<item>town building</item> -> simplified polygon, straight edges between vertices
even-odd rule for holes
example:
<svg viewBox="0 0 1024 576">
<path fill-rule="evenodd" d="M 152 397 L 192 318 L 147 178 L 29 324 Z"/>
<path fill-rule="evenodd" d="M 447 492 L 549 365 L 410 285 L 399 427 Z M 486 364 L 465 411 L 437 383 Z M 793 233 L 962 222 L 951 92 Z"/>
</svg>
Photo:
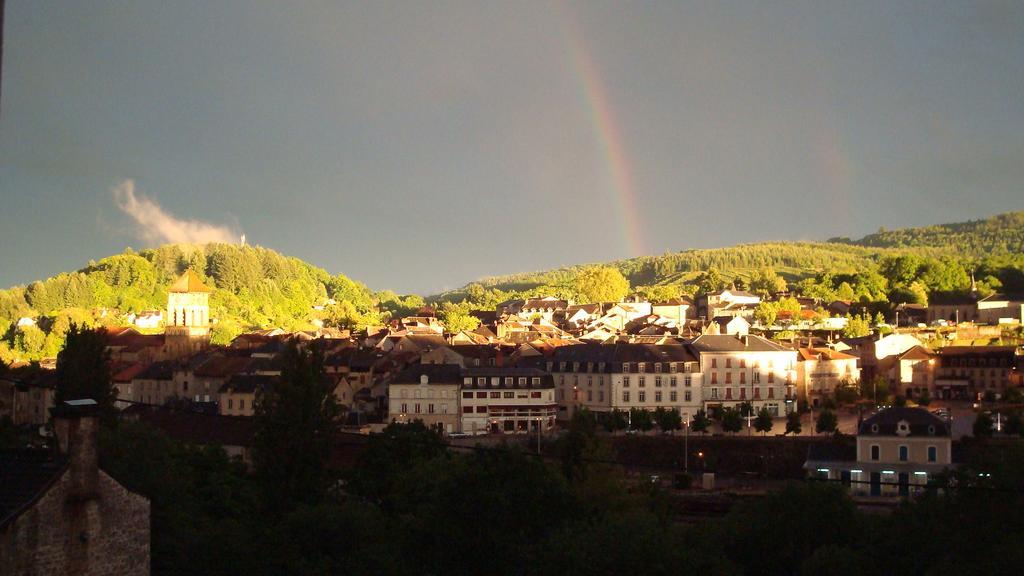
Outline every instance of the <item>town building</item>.
<svg viewBox="0 0 1024 576">
<path fill-rule="evenodd" d="M 447 434 L 462 432 L 462 425 L 459 407 L 459 393 L 462 382 L 462 369 L 457 364 L 422 364 L 413 366 L 393 376 L 388 387 L 388 419 L 395 422 L 406 423 L 418 420 L 428 426 Z"/>
<path fill-rule="evenodd" d="M 934 378 L 934 396 L 941 398 L 956 398 L 979 399 L 988 392 L 997 397 L 1001 396 L 1010 385 L 1017 361 L 1015 346 L 948 346 L 938 350 L 938 365 Z"/>
<path fill-rule="evenodd" d="M 839 453 L 829 444 L 815 444 L 810 447 L 805 468 L 812 477 L 843 482 L 856 496 L 905 497 L 917 493 L 940 474 L 955 466 L 949 422 L 921 408 L 894 407 L 879 412 L 864 420 L 858 427 L 855 451 L 844 450 Z"/>
<path fill-rule="evenodd" d="M 550 432 L 555 424 L 558 405 L 555 399 L 554 385 L 551 375 L 539 369 L 526 367 L 474 367 L 465 369 L 462 373 L 462 384 L 460 394 L 461 431 L 468 434 L 493 433 L 516 434 L 545 434 Z"/>
<path fill-rule="evenodd" d="M 715 411 L 725 408 L 738 408 L 741 403 L 749 402 L 756 413 L 765 407 L 774 417 L 784 415 L 795 410 L 795 393 L 797 352 L 762 337 L 754 335 L 735 336 L 729 335 L 702 335 L 691 343 L 699 356 L 700 368 L 703 378 L 703 402 L 706 410 Z"/>
<path fill-rule="evenodd" d="M 184 274 L 168 287 L 168 301 L 167 322 L 165 326 L 165 337 L 166 355 L 171 358 L 185 357 L 200 350 L 208 345 L 210 336 L 209 295 L 212 292 L 192 269 L 187 269 Z"/>
<path fill-rule="evenodd" d="M 796 381 L 797 394 L 800 398 L 809 402 L 811 406 L 817 407 L 826 399 L 833 397 L 837 388 L 843 385 L 857 385 L 860 381 L 860 371 L 857 365 L 858 357 L 826 347 L 800 347 L 798 351 L 796 369 L 797 376 Z"/>
</svg>

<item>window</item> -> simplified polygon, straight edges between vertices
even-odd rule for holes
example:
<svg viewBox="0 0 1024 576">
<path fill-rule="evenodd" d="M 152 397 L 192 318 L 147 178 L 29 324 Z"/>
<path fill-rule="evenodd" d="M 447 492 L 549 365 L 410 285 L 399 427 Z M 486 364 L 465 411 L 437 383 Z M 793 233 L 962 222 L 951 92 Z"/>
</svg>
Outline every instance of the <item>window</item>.
<svg viewBox="0 0 1024 576">
<path fill-rule="evenodd" d="M 501 397 L 501 393 L 496 391 L 494 392 L 490 392 L 490 398 L 495 399 L 496 399 Z"/>
<path fill-rule="evenodd" d="M 416 403 L 414 406 L 415 412 L 417 414 L 421 413 L 421 405 L 420 403 Z"/>
<path fill-rule="evenodd" d="M 435 410 L 435 406 L 433 403 L 429 403 L 431 404 L 428 404 L 428 412 L 429 414 L 433 414 Z"/>
<path fill-rule="evenodd" d="M 645 393 L 645 391 L 641 390 L 638 394 L 638 401 L 641 402 L 645 402 L 646 398 Z"/>
<path fill-rule="evenodd" d="M 745 384 L 746 382 L 746 373 L 742 371 L 739 375 L 739 380 L 740 384 Z"/>
<path fill-rule="evenodd" d="M 478 377 L 477 380 L 477 385 L 480 387 L 486 386 L 486 378 L 484 377 Z"/>
<path fill-rule="evenodd" d="M 486 413 L 487 411 L 487 407 L 485 406 L 477 406 L 476 408 L 476 412 L 479 413 Z"/>
<path fill-rule="evenodd" d="M 513 378 L 511 377 L 505 377 L 504 381 L 505 385 L 506 386 L 511 387 L 513 384 Z M 564 382 L 564 375 L 562 378 Z"/>
<path fill-rule="evenodd" d="M 678 383 L 677 381 L 677 377 L 674 376 L 670 378 L 670 387 L 675 388 L 676 388 Z"/>
<path fill-rule="evenodd" d="M 604 400 L 604 394 L 603 390 L 602 390 L 598 392 L 598 400 L 599 402 L 603 402 Z"/>
<path fill-rule="evenodd" d="M 655 369 L 655 373 L 661 373 L 662 371 L 662 364 L 660 363 L 655 363 L 654 367 Z"/>
<path fill-rule="evenodd" d="M 770 387 L 766 390 L 768 390 L 768 398 L 774 398 L 774 388 Z"/>
<path fill-rule="evenodd" d="M 503 393 L 503 397 L 507 399 L 509 399 L 514 398 L 515 394 L 516 393 L 509 391 L 507 391 Z"/>
<path fill-rule="evenodd" d="M 476 397 L 479 399 L 487 398 L 487 392 L 477 392 Z"/>
<path fill-rule="evenodd" d="M 540 378 L 538 377 L 533 377 L 531 380 L 533 386 L 540 386 Z"/>
<path fill-rule="evenodd" d="M 768 374 L 768 378 L 767 380 L 769 384 L 774 383 L 774 374 L 773 372 L 769 372 Z"/>
<path fill-rule="evenodd" d="M 637 363 L 638 371 L 641 374 L 646 372 L 646 363 Z"/>
<path fill-rule="evenodd" d="M 731 358 L 726 358 L 725 368 L 731 368 L 732 366 Z"/>
<path fill-rule="evenodd" d="M 588 376 L 587 379 L 587 385 L 588 387 L 592 387 L 593 385 L 593 378 L 592 376 Z"/>
<path fill-rule="evenodd" d="M 691 387 L 692 385 L 692 377 L 688 375 L 684 377 L 684 386 L 687 387 Z"/>
<path fill-rule="evenodd" d="M 542 393 L 538 391 L 534 391 L 536 392 L 531 392 L 531 398 L 539 399 L 542 397 Z"/>
<path fill-rule="evenodd" d="M 239 408 L 240 410 L 244 410 L 245 406 L 245 400 L 243 399 L 239 399 Z"/>
<path fill-rule="evenodd" d="M 629 362 L 623 364 L 623 371 L 624 373 L 628 373 L 632 370 L 630 370 L 631 367 Z"/>
<path fill-rule="evenodd" d="M 656 376 L 655 379 L 655 387 L 660 388 L 662 387 L 662 380 L 661 376 Z"/>
<path fill-rule="evenodd" d="M 471 406 L 464 406 L 463 409 L 463 413 L 472 413 L 473 411 L 473 407 Z"/>
<path fill-rule="evenodd" d="M 661 403 L 662 401 L 662 392 L 660 391 L 656 391 L 655 394 L 655 402 L 657 403 Z"/>
<path fill-rule="evenodd" d="M 880 460 L 880 445 L 871 445 L 870 450 L 870 459 L 874 461 Z"/>
<path fill-rule="evenodd" d="M 692 394 L 690 390 L 686 390 L 685 392 L 684 390 L 684 401 L 689 402 L 693 401 L 692 400 Z"/>
<path fill-rule="evenodd" d="M 739 389 L 740 395 L 740 399 L 746 399 L 746 388 L 741 388 Z"/>
<path fill-rule="evenodd" d="M 746 364 L 745 359 L 740 358 L 739 363 L 740 368 L 746 368 Z"/>
<path fill-rule="evenodd" d="M 755 399 L 759 399 L 761 396 L 760 391 L 761 391 L 760 387 L 755 387 L 754 390 L 754 397 Z"/>
<path fill-rule="evenodd" d="M 928 446 L 927 452 L 928 462 L 937 462 L 937 446 Z"/>
<path fill-rule="evenodd" d="M 623 387 L 625 388 L 629 388 L 630 386 L 630 377 L 628 376 L 624 376 L 623 381 Z"/>
<path fill-rule="evenodd" d="M 527 378 L 525 377 L 520 377 L 518 380 L 518 385 L 521 387 L 526 387 L 527 383 Z"/>
<path fill-rule="evenodd" d="M 731 387 L 728 387 L 724 390 L 726 390 L 726 399 L 732 399 L 732 389 Z"/>
<path fill-rule="evenodd" d="M 908 446 L 904 445 L 899 445 L 899 461 L 904 462 L 908 461 L 909 451 Z"/>
<path fill-rule="evenodd" d="M 756 371 L 752 373 L 752 382 L 755 383 L 759 383 L 760 381 L 760 372 Z"/>
<path fill-rule="evenodd" d="M 623 403 L 624 402 L 630 402 L 630 392 L 628 391 L 623 391 L 622 396 Z"/>
<path fill-rule="evenodd" d="M 448 404 L 446 403 L 442 403 L 441 408 L 441 413 L 443 414 L 447 414 L 448 412 Z"/>
<path fill-rule="evenodd" d="M 716 372 L 712 372 L 711 377 L 711 383 L 713 384 L 717 384 L 718 382 L 718 373 Z"/>
<path fill-rule="evenodd" d="M 589 402 L 593 400 L 593 392 L 592 390 L 588 390 L 587 393 L 587 401 Z"/>
<path fill-rule="evenodd" d="M 233 409 L 233 401 L 232 399 L 228 399 L 228 409 Z"/>
<path fill-rule="evenodd" d="M 717 358 L 712 358 L 711 365 L 712 368 L 717 368 Z"/>
<path fill-rule="evenodd" d="M 473 397 L 473 393 L 471 392 L 464 392 L 463 391 L 462 396 L 464 399 L 472 399 Z"/>
<path fill-rule="evenodd" d="M 670 369 L 670 373 L 676 373 L 678 369 L 677 364 L 678 363 L 670 363 L 669 365 Z"/>
<path fill-rule="evenodd" d="M 727 384 L 732 383 L 732 373 L 730 372 L 726 372 L 725 377 L 725 383 Z"/>
<path fill-rule="evenodd" d="M 670 402 L 674 402 L 673 403 L 677 402 L 678 398 L 678 393 L 675 391 L 671 391 L 670 394 Z"/>
<path fill-rule="evenodd" d="M 711 391 L 711 398 L 714 399 L 718 399 L 719 395 L 718 394 L 718 388 L 712 388 Z"/>
<path fill-rule="evenodd" d="M 638 379 L 638 386 L 641 388 L 645 387 L 645 377 L 641 376 Z"/>
</svg>

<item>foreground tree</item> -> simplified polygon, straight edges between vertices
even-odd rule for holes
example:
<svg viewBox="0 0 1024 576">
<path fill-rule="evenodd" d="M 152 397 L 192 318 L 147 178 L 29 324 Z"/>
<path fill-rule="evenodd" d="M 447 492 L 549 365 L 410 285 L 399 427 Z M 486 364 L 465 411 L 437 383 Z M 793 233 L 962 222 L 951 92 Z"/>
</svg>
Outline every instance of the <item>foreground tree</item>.
<svg viewBox="0 0 1024 576">
<path fill-rule="evenodd" d="M 630 424 L 633 429 L 639 430 L 645 432 L 651 430 L 654 424 L 651 412 L 638 408 L 632 408 L 630 411 Z"/>
<path fill-rule="evenodd" d="M 662 432 L 667 434 L 673 431 L 681 429 L 682 425 L 682 421 L 680 413 L 675 409 L 667 409 L 660 407 L 654 412 L 654 419 Z"/>
<path fill-rule="evenodd" d="M 253 447 L 253 460 L 256 474 L 265 489 L 265 499 L 272 512 L 280 513 L 299 503 L 315 503 L 320 501 L 327 491 L 330 481 L 325 466 L 332 452 L 340 427 L 342 411 L 333 394 L 333 384 L 323 373 L 323 359 L 316 346 L 308 350 L 299 349 L 297 342 L 291 341 L 282 355 L 282 373 L 271 389 L 262 391 L 257 402 L 255 421 L 256 432 Z"/>
<path fill-rule="evenodd" d="M 824 410 L 819 413 L 815 428 L 817 433 L 826 433 L 830 434 L 836 432 L 838 425 L 838 419 L 836 414 L 830 410 Z"/>
<path fill-rule="evenodd" d="M 57 356 L 56 376 L 58 381 L 54 401 L 59 404 L 64 401 L 89 398 L 95 400 L 101 407 L 101 411 L 111 414 L 114 409 L 116 391 L 112 384 L 109 352 L 106 347 L 105 333 L 93 329 L 72 325 L 68 330 L 64 347 Z"/>
<path fill-rule="evenodd" d="M 722 413 L 722 419 L 721 423 L 724 432 L 735 433 L 740 431 L 742 427 L 742 418 L 739 411 L 733 408 L 726 408 Z"/>
<path fill-rule="evenodd" d="M 699 409 L 695 414 L 691 422 L 691 429 L 695 432 L 704 433 L 709 429 L 710 421 L 705 410 Z"/>
<path fill-rule="evenodd" d="M 793 411 L 786 415 L 786 424 L 785 433 L 786 435 L 790 434 L 799 435 L 802 431 L 802 425 L 799 412 Z"/>
<path fill-rule="evenodd" d="M 773 419 L 772 415 L 767 408 L 762 408 L 758 413 L 754 423 L 755 430 L 762 433 L 763 435 L 771 431 L 773 427 Z"/>
<path fill-rule="evenodd" d="M 977 438 L 990 438 L 993 434 L 994 421 L 990 414 L 983 412 L 978 414 L 973 425 L 972 430 L 973 436 Z"/>
</svg>

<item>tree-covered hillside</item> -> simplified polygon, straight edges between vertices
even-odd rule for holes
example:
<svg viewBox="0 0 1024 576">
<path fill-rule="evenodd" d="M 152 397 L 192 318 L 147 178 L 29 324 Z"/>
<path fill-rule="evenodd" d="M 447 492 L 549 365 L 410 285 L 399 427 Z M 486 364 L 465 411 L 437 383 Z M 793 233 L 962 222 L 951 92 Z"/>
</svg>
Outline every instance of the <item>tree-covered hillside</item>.
<svg viewBox="0 0 1024 576">
<path fill-rule="evenodd" d="M 189 267 L 195 270 L 214 291 L 211 295 L 211 318 L 215 320 L 212 337 L 215 342 L 226 342 L 245 329 L 276 327 L 295 330 L 311 328 L 313 320 L 322 320 L 326 325 L 356 326 L 383 321 L 378 307 L 399 311 L 423 304 L 420 298 L 402 299 L 390 292 L 374 295 L 366 286 L 339 274 L 334 277 L 322 269 L 265 248 L 224 244 L 168 245 L 136 253 L 132 250 L 94 262 L 79 270 L 0 292 L 0 360 L 35 359 L 55 356 L 71 323 L 94 325 L 125 325 L 131 313 L 165 309 L 168 285 Z M 16 325 L 20 318 L 35 318 L 36 324 Z M 323 306 L 332 298 L 337 304 Z"/>
<path fill-rule="evenodd" d="M 950 249 L 962 254 L 979 255 L 998 253 L 1019 253 L 1024 251 L 1024 212 L 1012 212 L 998 215 L 987 219 L 889 231 L 883 230 L 854 241 L 844 238 L 836 238 L 831 241 L 870 247 L 912 248 L 924 247 Z"/>
</svg>

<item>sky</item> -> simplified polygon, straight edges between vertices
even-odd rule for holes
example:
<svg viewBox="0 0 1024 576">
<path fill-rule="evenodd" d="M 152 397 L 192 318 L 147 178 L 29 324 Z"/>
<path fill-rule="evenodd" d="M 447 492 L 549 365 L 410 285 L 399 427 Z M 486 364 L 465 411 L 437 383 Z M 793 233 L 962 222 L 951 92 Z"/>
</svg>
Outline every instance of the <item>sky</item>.
<svg viewBox="0 0 1024 576">
<path fill-rule="evenodd" d="M 90 259 L 174 241 L 246 241 L 280 251 L 381 289 L 429 294 L 490 275 L 765 240 L 822 240 L 835 236 L 859 237 L 879 229 L 969 220 L 1024 208 L 1024 2 L 859 1 L 757 2 L 494 1 L 430 2 L 100 1 L 7 0 L 0 100 L 0 287 L 20 284 L 84 266 Z"/>
</svg>

